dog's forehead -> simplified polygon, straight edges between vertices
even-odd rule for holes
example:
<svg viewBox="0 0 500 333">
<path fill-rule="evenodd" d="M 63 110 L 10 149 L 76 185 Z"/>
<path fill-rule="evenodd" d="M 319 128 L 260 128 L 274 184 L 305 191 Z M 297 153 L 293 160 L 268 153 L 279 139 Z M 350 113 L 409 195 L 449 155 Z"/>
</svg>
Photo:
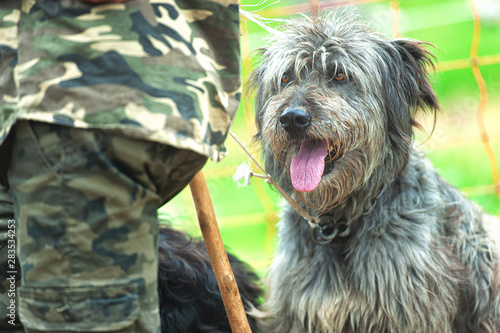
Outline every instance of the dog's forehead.
<svg viewBox="0 0 500 333">
<path fill-rule="evenodd" d="M 284 26 L 280 34 L 274 35 L 271 39 L 268 45 L 285 48 L 289 50 L 294 49 L 300 52 L 303 48 L 308 49 L 312 52 L 316 50 L 335 49 L 341 47 L 346 47 L 353 44 L 358 44 L 365 43 L 370 44 L 379 40 L 381 36 L 375 32 L 364 22 L 348 17 L 327 17 L 310 18 L 293 20 Z"/>
<path fill-rule="evenodd" d="M 383 44 L 387 44 L 388 40 L 373 31 L 369 26 L 362 22 L 346 16 L 336 17 L 327 16 L 316 18 L 305 18 L 293 20 L 283 27 L 281 32 L 271 37 L 264 52 L 264 61 L 268 62 L 275 72 L 279 67 L 281 73 L 288 70 L 299 70 L 307 67 L 311 69 L 329 71 L 343 62 L 361 60 L 358 56 L 359 52 L 372 53 Z M 376 51 L 380 53 L 381 49 Z"/>
</svg>

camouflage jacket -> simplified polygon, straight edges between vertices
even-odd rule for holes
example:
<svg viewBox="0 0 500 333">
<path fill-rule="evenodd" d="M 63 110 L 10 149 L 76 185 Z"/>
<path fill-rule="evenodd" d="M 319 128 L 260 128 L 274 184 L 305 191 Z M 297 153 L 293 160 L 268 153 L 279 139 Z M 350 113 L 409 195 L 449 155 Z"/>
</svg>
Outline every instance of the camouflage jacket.
<svg viewBox="0 0 500 333">
<path fill-rule="evenodd" d="M 133 0 L 123 3 L 97 5 L 71 0 L 0 0 L 0 145 L 17 119 L 28 119 L 82 128 L 98 128 L 114 131 L 118 134 L 167 144 L 192 150 L 218 161 L 225 155 L 224 141 L 239 104 L 241 83 L 240 74 L 239 9 L 236 0 Z"/>
</svg>

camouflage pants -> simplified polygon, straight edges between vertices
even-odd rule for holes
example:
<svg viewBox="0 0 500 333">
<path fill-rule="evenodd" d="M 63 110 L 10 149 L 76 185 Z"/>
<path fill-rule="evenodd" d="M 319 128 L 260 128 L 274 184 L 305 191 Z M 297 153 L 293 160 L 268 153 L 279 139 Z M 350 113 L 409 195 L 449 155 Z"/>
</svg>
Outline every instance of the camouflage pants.
<svg viewBox="0 0 500 333">
<path fill-rule="evenodd" d="M 151 142 L 130 139 L 98 130 L 85 130 L 44 123 L 22 121 L 16 125 L 12 156 L 8 178 L 13 201 L 13 207 L 5 200 L 0 202 L 0 217 L 7 221 L 13 218 L 8 214 L 9 206 L 14 208 L 17 253 L 22 273 L 22 285 L 17 287 L 19 316 L 26 332 L 50 331 L 107 332 L 159 332 L 159 320 L 157 286 L 157 251 L 158 229 L 157 209 L 181 190 L 204 164 L 207 158 L 193 152 Z M 6 222 L 0 222 L 1 232 L 5 231 Z M 8 315 L 0 327 L 7 327 Z M 2 303 L 1 315 L 7 307 Z M 3 285 L 10 288 L 10 280 Z M 11 300 L 2 296 L 2 302 Z M 0 251 L 6 250 L 5 244 Z"/>
</svg>

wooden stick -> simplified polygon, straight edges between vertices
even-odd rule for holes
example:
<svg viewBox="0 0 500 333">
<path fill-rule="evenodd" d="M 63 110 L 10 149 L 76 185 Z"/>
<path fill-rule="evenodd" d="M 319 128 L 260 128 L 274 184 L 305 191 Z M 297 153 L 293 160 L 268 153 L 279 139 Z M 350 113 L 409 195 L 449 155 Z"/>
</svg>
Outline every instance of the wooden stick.
<svg viewBox="0 0 500 333">
<path fill-rule="evenodd" d="M 251 332 L 236 282 L 222 240 L 218 226 L 209 192 L 202 171 L 198 172 L 190 183 L 190 187 L 197 213 L 200 227 L 219 288 L 231 328 L 233 333 L 249 333 Z"/>
</svg>

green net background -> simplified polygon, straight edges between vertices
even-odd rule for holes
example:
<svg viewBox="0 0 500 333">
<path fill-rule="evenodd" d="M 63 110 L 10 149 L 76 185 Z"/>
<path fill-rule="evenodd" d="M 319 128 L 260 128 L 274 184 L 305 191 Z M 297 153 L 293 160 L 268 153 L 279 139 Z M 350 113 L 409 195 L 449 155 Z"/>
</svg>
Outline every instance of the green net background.
<svg viewBox="0 0 500 333">
<path fill-rule="evenodd" d="M 432 74 L 433 86 L 440 100 L 441 108 L 433 135 L 429 138 L 433 119 L 421 119 L 425 131 L 416 133 L 416 143 L 426 150 L 429 157 L 446 180 L 457 187 L 491 214 L 499 214 L 500 204 L 499 162 L 500 154 L 500 0 L 456 0 L 446 1 L 424 0 L 378 1 L 314 1 L 284 0 L 280 2 L 269 1 L 241 0 L 242 9 L 267 19 L 280 20 L 301 13 L 310 13 L 312 5 L 318 5 L 325 9 L 346 6 L 354 7 L 374 29 L 387 35 L 409 37 L 429 42 L 436 46 L 435 53 L 439 61 L 436 72 Z M 232 178 L 237 166 L 250 160 L 234 140 L 228 137 L 227 144 L 229 155 L 221 163 L 208 162 L 203 171 L 206 178 L 224 243 L 228 249 L 247 262 L 262 274 L 272 258 L 275 242 L 276 223 L 279 218 L 280 195 L 261 179 L 253 179 L 252 185 L 239 188 Z M 196 236 L 200 235 L 196 214 L 188 187 L 174 199 L 160 210 L 160 220 L 164 223 L 169 223 Z M 254 67 L 251 52 L 264 44 L 268 32 L 242 15 L 241 19 L 242 33 L 243 74 L 245 79 Z M 232 130 L 249 149 L 255 157 L 260 157 L 259 147 L 252 143 L 252 138 L 255 133 L 253 103 L 248 97 L 244 97 L 233 125 Z M 270 21 L 269 26 L 276 27 L 280 23 L 276 21 Z M 474 76 L 473 67 L 479 70 L 480 76 Z"/>
</svg>

